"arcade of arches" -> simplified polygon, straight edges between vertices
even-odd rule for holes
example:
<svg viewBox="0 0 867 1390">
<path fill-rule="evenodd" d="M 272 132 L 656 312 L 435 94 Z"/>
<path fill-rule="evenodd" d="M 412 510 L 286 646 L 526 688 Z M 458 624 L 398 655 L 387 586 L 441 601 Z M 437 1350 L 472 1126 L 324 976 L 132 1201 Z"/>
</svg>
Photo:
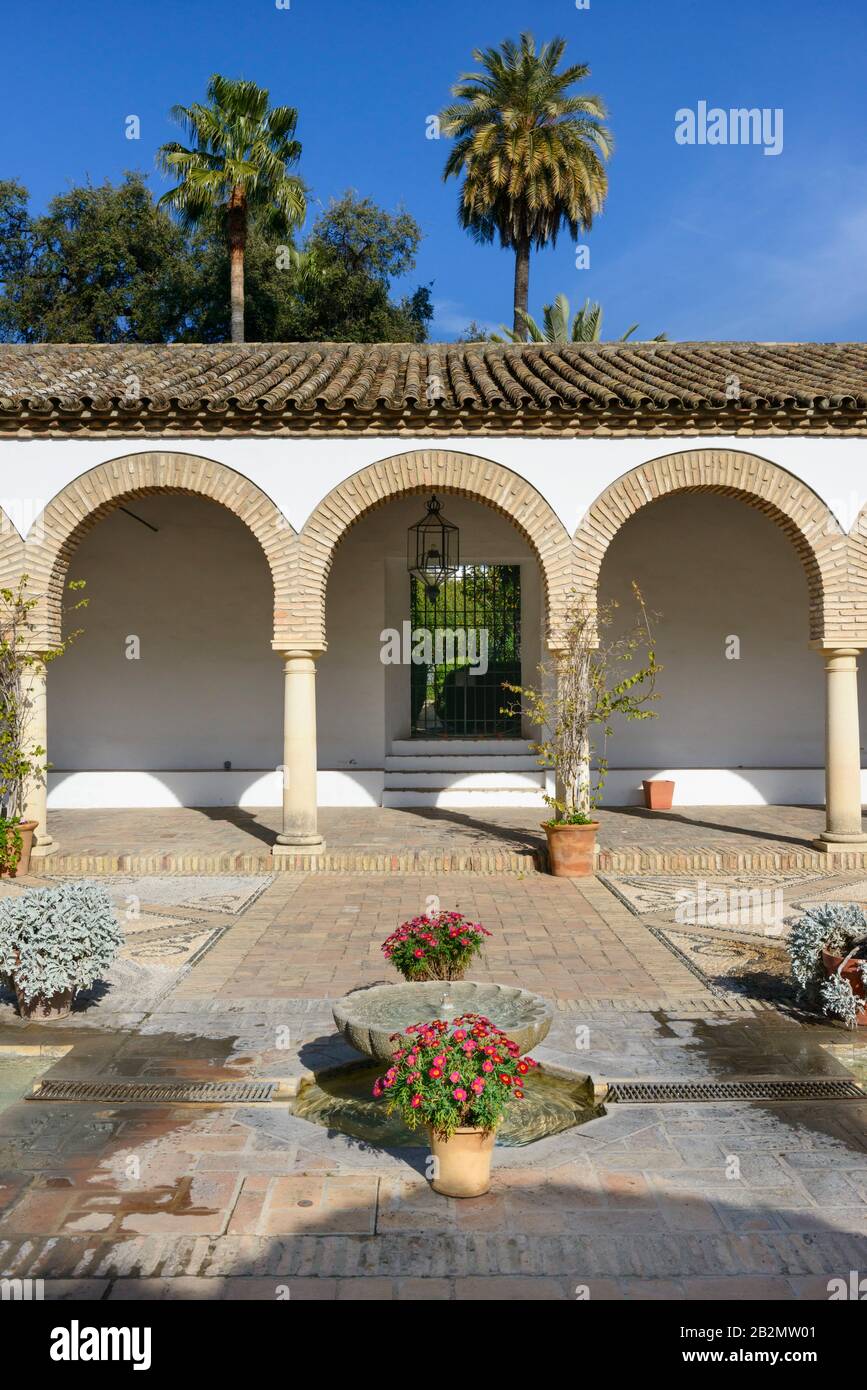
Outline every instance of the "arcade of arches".
<svg viewBox="0 0 867 1390">
<path fill-rule="evenodd" d="M 85 636 L 50 673 L 47 702 L 44 675 L 34 674 L 35 709 L 53 767 L 52 792 L 74 805 L 77 785 L 86 799 L 97 778 L 137 796 L 133 804 L 263 804 L 282 796 L 283 821 L 274 856 L 320 852 L 317 801 L 357 796 L 379 805 L 381 773 L 395 744 L 404 744 L 415 730 L 411 683 L 406 668 L 382 660 L 382 632 L 399 631 L 410 616 L 405 534 L 434 489 L 461 533 L 464 565 L 508 568 L 520 584 L 510 649 L 526 682 L 554 645 L 565 599 L 575 587 L 624 600 L 636 578 L 659 617 L 659 652 L 664 666 L 657 720 L 619 730 L 611 749 L 610 799 L 625 800 L 647 772 L 674 767 L 698 773 L 722 768 L 767 800 L 814 800 L 815 777 L 824 767 L 827 815 L 823 846 L 832 849 L 862 844 L 857 656 L 867 643 L 867 600 L 858 541 L 848 539 L 809 488 L 762 461 L 698 450 L 636 469 L 603 492 L 572 537 L 539 493 L 514 472 L 470 455 L 409 454 L 354 474 L 323 500 L 297 535 L 267 497 L 238 473 L 206 460 L 170 454 L 140 455 L 92 470 L 55 496 L 26 545 L 5 547 L 4 572 L 31 574 L 45 593 L 44 630 L 56 634 L 65 577 L 84 577 L 90 594 Z M 33 787 L 28 814 L 46 827 L 45 788 Z M 822 671 L 811 646 L 824 656 L 826 727 L 821 731 Z M 36 852 L 54 849 L 44 828 Z"/>
</svg>

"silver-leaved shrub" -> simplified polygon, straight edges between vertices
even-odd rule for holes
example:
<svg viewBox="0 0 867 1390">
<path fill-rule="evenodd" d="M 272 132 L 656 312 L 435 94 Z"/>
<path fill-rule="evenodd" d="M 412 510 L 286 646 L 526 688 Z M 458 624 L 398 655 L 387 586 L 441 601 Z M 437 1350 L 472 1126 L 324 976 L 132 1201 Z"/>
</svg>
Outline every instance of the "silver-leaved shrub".
<svg viewBox="0 0 867 1390">
<path fill-rule="evenodd" d="M 867 950 L 867 916 L 859 905 L 852 903 L 825 903 L 810 908 L 791 926 L 788 942 L 793 977 L 801 993 L 820 1005 L 826 1014 L 841 1018 L 848 1026 L 855 1027 L 857 1014 L 865 1002 L 856 996 L 848 980 L 838 973 L 828 977 L 822 962 L 823 948 L 836 956 L 847 957 L 851 953 L 860 967 L 862 979 L 867 983 Z"/>
<path fill-rule="evenodd" d="M 65 883 L 55 887 L 28 890 L 17 897 L 8 897 L 0 901 L 0 975 L 8 977 L 27 1000 L 91 987 L 115 958 L 124 939 L 106 888 L 87 881 Z"/>
</svg>

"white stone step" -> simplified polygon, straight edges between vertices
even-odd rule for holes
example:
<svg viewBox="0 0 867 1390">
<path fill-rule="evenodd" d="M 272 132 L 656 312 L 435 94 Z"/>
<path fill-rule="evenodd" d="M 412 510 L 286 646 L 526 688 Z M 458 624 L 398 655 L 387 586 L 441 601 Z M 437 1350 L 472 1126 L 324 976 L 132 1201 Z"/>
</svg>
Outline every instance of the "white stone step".
<svg viewBox="0 0 867 1390">
<path fill-rule="evenodd" d="M 387 770 L 385 776 L 385 790 L 396 790 L 406 788 L 424 790 L 451 789 L 472 791 L 497 790 L 530 791 L 544 787 L 545 777 L 543 770 L 476 771 L 468 769 L 421 770 L 417 768 L 403 771 Z"/>
<path fill-rule="evenodd" d="M 520 739 L 401 739 L 392 741 L 390 755 L 397 757 L 411 757 L 442 756 L 459 759 L 469 756 L 531 756 L 529 741 Z"/>
<path fill-rule="evenodd" d="M 519 789 L 501 789 L 455 790 L 451 788 L 433 791 L 411 789 L 387 789 L 383 792 L 382 805 L 387 808 L 412 807 L 435 807 L 471 810 L 475 808 L 496 807 L 507 809 L 533 808 L 545 813 L 547 808 L 542 798 L 541 789 L 534 791 Z"/>
<path fill-rule="evenodd" d="M 511 772 L 534 771 L 539 769 L 538 757 L 526 754 L 517 755 L 481 754 L 461 755 L 449 754 L 409 755 L 390 755 L 385 757 L 385 770 L 387 774 L 417 770 L 425 773 L 443 770 L 482 772 Z"/>
</svg>

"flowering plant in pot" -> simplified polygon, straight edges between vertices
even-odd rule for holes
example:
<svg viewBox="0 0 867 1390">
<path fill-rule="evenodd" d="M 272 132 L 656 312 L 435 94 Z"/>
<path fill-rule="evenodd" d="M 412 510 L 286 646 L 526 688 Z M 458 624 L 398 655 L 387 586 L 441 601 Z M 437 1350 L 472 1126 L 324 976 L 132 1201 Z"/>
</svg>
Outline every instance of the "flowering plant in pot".
<svg viewBox="0 0 867 1390">
<path fill-rule="evenodd" d="M 388 1113 L 397 1110 L 411 1131 L 422 1125 L 428 1127 L 434 1160 L 433 1189 L 445 1195 L 461 1197 L 481 1196 L 490 1188 L 490 1165 L 496 1130 L 509 1103 L 524 1099 L 524 1079 L 537 1064 L 532 1058 L 519 1056 L 519 1047 L 484 1016 L 469 1013 L 449 1022 L 437 1020 L 408 1027 L 403 1034 L 394 1034 L 395 1047 L 391 1067 L 374 1083 L 373 1097 L 385 1097 Z"/>
<path fill-rule="evenodd" d="M 463 979 L 467 968 L 482 951 L 485 937 L 492 935 L 481 924 L 470 922 L 459 912 L 440 911 L 431 914 L 419 916 L 405 922 L 385 940 L 381 948 L 385 956 L 408 981 L 442 980 L 451 981 Z"/>
<path fill-rule="evenodd" d="M 788 942 L 793 977 L 802 995 L 829 1016 L 843 1020 L 848 1027 L 867 1026 L 867 916 L 857 904 L 830 903 L 811 907 L 791 926 Z"/>
<path fill-rule="evenodd" d="M 0 977 L 14 989 L 21 1017 L 50 1018 L 64 1017 L 70 1012 L 77 990 L 89 988 L 116 957 L 123 939 L 108 892 L 101 886 L 84 881 L 65 883 L 46 889 L 31 889 L 0 901 Z"/>
<path fill-rule="evenodd" d="M 45 678 L 45 667 L 65 652 L 82 630 L 71 631 L 63 640 L 52 645 L 41 643 L 35 614 L 41 597 L 28 591 L 29 578 L 25 573 L 14 588 L 0 588 L 0 877 L 14 877 L 20 867 L 26 873 L 37 822 L 27 818 L 27 804 L 31 791 L 44 783 L 47 769 L 46 750 L 35 735 L 34 724 L 39 689 Z M 74 611 L 87 605 L 87 599 L 79 596 L 69 607 Z M 84 581 L 70 581 L 67 588 L 76 592 L 84 587 Z"/>
<path fill-rule="evenodd" d="M 557 876 L 582 877 L 593 873 L 598 822 L 593 813 L 601 797 L 608 769 L 605 748 L 617 717 L 638 721 L 656 716 L 646 706 L 656 698 L 655 683 L 660 666 L 656 663 L 652 620 L 637 584 L 631 584 L 636 611 L 630 627 L 614 626 L 619 603 L 612 601 L 598 607 L 588 596 L 572 592 L 552 664 L 539 666 L 539 687 L 503 684 L 521 700 L 505 712 L 516 715 L 521 709 L 542 734 L 533 747 L 541 765 L 556 772 L 556 794 L 543 797 L 555 815 L 545 823 L 550 871 Z"/>
</svg>

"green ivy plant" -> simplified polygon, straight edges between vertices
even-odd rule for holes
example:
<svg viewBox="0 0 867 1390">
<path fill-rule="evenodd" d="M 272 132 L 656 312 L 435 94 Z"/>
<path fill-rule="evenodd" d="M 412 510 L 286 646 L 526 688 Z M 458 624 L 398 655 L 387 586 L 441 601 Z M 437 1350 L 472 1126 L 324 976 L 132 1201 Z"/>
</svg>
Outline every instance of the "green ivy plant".
<svg viewBox="0 0 867 1390">
<path fill-rule="evenodd" d="M 0 587 L 0 873 L 13 874 L 20 858 L 22 846 L 20 830 L 29 785 L 43 785 L 47 770 L 46 749 L 30 735 L 35 703 L 31 691 L 32 680 L 49 664 L 62 655 L 81 634 L 82 628 L 73 629 L 62 641 L 50 644 L 43 641 L 36 615 L 42 596 L 29 591 L 29 576 L 24 574 L 15 587 Z M 66 588 L 76 597 L 66 606 L 66 613 L 84 608 L 88 601 L 81 592 L 86 581 L 73 579 Z"/>
<path fill-rule="evenodd" d="M 791 926 L 788 942 L 792 975 L 801 996 L 810 1004 L 820 1007 L 827 1016 L 840 1018 L 850 1027 L 856 1027 L 858 1013 L 865 1007 L 865 998 L 856 994 L 849 980 L 841 973 L 843 965 L 852 959 L 858 965 L 864 987 L 867 994 L 867 917 L 861 907 L 853 903 L 829 903 L 812 906 Z M 822 960 L 823 949 L 843 959 L 841 966 L 829 977 Z"/>
<path fill-rule="evenodd" d="M 558 795 L 543 798 L 555 814 L 550 824 L 593 824 L 593 810 L 600 800 L 609 767 L 605 749 L 617 715 L 631 721 L 655 717 L 656 712 L 646 707 L 658 697 L 654 686 L 660 667 L 656 660 L 652 618 L 637 584 L 633 582 L 634 620 L 628 630 L 611 633 L 619 605 L 615 600 L 597 607 L 585 594 L 571 592 L 553 663 L 539 666 L 540 685 L 523 687 L 504 682 L 504 687 L 521 698 L 501 712 L 514 716 L 523 713 L 541 730 L 541 738 L 532 745 L 541 766 L 556 770 Z"/>
<path fill-rule="evenodd" d="M 43 889 L 32 889 L 0 900 L 0 974 L 13 985 L 19 997 L 28 1003 L 35 999 L 48 999 L 60 993 L 88 988 L 98 979 L 116 957 L 122 943 L 122 935 L 107 889 L 89 881 L 74 881 Z"/>
</svg>

